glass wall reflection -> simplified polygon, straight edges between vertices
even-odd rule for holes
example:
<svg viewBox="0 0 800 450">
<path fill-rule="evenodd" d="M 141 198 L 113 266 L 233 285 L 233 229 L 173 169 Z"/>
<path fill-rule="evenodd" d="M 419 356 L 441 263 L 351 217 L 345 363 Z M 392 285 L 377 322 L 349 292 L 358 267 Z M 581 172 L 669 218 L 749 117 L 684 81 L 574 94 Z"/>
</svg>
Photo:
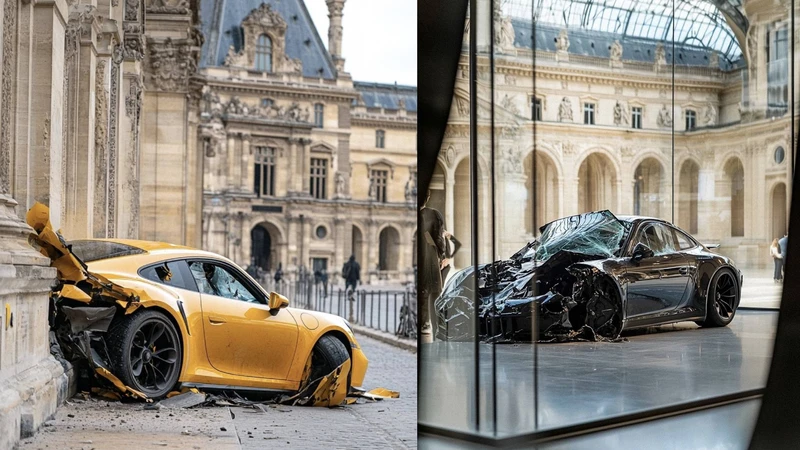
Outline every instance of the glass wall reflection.
<svg viewBox="0 0 800 450">
<path fill-rule="evenodd" d="M 442 212 L 448 230 L 461 241 L 438 304 L 439 336 L 420 350 L 420 423 L 499 437 L 561 427 L 765 386 L 779 304 L 794 150 L 797 67 L 791 17 L 795 3 L 760 0 L 605 0 L 485 0 L 477 2 L 477 18 L 467 21 L 451 115 L 431 185 L 430 205 Z M 620 231 L 626 243 L 604 255 L 623 275 L 619 277 L 619 322 L 626 330 L 618 337 L 580 335 L 577 324 L 592 323 L 585 317 L 569 316 L 576 333 L 564 339 L 538 334 L 544 301 L 561 308 L 567 292 L 534 277 L 528 279 L 523 255 L 535 253 L 544 226 L 562 217 L 604 210 L 633 225 L 637 215 L 666 221 L 649 235 L 643 228 Z M 675 283 L 667 280 L 701 272 L 698 263 L 671 273 L 668 266 L 655 275 L 659 295 L 642 296 L 631 284 L 633 242 L 649 238 L 659 254 L 697 255 L 697 244 L 730 259 L 743 276 L 734 320 L 726 327 L 710 327 L 710 318 L 692 315 L 708 306 L 707 295 L 721 289 L 716 272 Z M 654 327 L 654 314 L 692 319 Z M 479 272 L 476 289 L 462 289 L 475 269 Z M 470 48 L 470 27 L 477 42 Z M 454 334 L 460 320 L 467 325 Z"/>
</svg>

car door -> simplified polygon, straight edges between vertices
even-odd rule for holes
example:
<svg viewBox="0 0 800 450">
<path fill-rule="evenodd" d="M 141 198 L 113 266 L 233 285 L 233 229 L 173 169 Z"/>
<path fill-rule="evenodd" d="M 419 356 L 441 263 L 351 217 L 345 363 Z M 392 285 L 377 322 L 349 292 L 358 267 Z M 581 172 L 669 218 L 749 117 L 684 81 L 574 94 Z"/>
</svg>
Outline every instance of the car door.
<svg viewBox="0 0 800 450">
<path fill-rule="evenodd" d="M 642 243 L 653 251 L 653 256 L 644 258 L 637 262 L 629 258 L 625 263 L 627 288 L 627 296 L 626 311 L 628 319 L 667 312 L 676 309 L 682 300 L 686 286 L 686 278 L 682 273 L 685 265 L 684 256 L 675 251 L 674 240 L 671 234 L 667 236 L 666 231 L 661 224 L 654 222 L 646 222 L 640 226 L 636 236 L 629 247 L 628 252 L 629 257 L 638 243 Z"/>
<path fill-rule="evenodd" d="M 210 364 L 219 371 L 235 375 L 281 380 L 286 380 L 296 350 L 298 334 L 298 326 L 291 314 L 285 309 L 270 311 L 264 293 L 245 277 L 241 270 L 221 261 L 209 260 L 189 261 L 190 270 L 197 284 L 201 299 L 203 324 L 206 350 Z"/>
</svg>

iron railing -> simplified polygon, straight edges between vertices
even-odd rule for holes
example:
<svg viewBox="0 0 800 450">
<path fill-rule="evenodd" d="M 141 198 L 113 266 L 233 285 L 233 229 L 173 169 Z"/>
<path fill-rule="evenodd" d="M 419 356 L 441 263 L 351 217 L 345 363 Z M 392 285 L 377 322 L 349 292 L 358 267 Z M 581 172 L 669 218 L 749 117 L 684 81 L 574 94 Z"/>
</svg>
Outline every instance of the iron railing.
<svg viewBox="0 0 800 450">
<path fill-rule="evenodd" d="M 261 280 L 265 290 L 278 292 L 290 299 L 291 306 L 333 314 L 347 319 L 350 323 L 392 334 L 402 338 L 417 339 L 417 297 L 413 285 L 403 289 L 385 290 L 360 287 L 355 290 L 331 283 L 315 282 L 313 276 L 298 276 L 294 281 Z"/>
</svg>

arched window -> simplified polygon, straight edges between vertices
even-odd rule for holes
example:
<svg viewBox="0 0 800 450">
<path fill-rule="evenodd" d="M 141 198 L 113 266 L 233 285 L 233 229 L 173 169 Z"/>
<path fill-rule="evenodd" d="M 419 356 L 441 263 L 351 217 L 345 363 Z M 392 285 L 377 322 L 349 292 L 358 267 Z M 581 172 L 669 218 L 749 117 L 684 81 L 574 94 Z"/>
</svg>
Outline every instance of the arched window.
<svg viewBox="0 0 800 450">
<path fill-rule="evenodd" d="M 322 128 L 324 124 L 324 104 L 318 103 L 314 105 L 314 126 L 318 128 Z"/>
<path fill-rule="evenodd" d="M 272 41 L 266 34 L 262 34 L 258 38 L 255 51 L 255 67 L 257 71 L 272 72 Z"/>
</svg>

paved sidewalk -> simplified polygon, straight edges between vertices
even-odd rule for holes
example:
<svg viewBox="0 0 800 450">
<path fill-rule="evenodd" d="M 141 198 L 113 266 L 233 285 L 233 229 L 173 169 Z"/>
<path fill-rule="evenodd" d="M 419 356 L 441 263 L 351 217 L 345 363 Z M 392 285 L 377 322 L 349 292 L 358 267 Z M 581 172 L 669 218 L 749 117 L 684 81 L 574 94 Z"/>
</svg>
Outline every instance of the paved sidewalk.
<svg viewBox="0 0 800 450">
<path fill-rule="evenodd" d="M 330 409 L 326 408 L 281 406 L 277 408 L 268 408 L 266 413 L 239 407 L 216 407 L 170 410 L 144 410 L 141 403 L 123 403 L 98 400 L 81 401 L 71 400 L 71 404 L 59 408 L 54 419 L 48 422 L 35 436 L 20 442 L 19 450 L 48 449 L 98 449 L 221 449 L 292 448 L 315 449 L 409 449 L 417 447 L 417 373 L 416 354 L 375 340 L 360 334 L 357 338 L 370 362 L 364 386 L 368 390 L 379 386 L 400 391 L 400 398 Z"/>
<path fill-rule="evenodd" d="M 779 308 L 781 300 L 783 285 L 782 283 L 775 283 L 772 278 L 773 274 L 771 270 L 742 270 L 744 278 L 740 303 L 740 307 Z"/>
</svg>

